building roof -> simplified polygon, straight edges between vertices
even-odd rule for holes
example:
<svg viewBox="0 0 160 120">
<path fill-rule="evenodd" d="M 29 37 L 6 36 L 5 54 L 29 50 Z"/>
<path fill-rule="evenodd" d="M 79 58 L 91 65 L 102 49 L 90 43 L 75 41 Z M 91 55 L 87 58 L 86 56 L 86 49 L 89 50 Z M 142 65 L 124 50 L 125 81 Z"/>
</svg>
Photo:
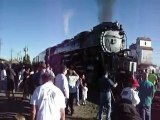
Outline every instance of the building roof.
<svg viewBox="0 0 160 120">
<path fill-rule="evenodd" d="M 152 40 L 148 37 L 137 37 L 137 40 L 141 40 L 150 41 Z"/>
<path fill-rule="evenodd" d="M 143 50 L 152 50 L 153 52 L 153 48 L 151 47 L 147 47 L 141 46 L 139 47 Z"/>
<path fill-rule="evenodd" d="M 150 63 L 146 64 L 148 63 L 142 63 L 137 66 L 139 67 L 147 67 L 151 66 L 155 67 L 157 66 L 151 63 L 149 64 Z"/>
</svg>

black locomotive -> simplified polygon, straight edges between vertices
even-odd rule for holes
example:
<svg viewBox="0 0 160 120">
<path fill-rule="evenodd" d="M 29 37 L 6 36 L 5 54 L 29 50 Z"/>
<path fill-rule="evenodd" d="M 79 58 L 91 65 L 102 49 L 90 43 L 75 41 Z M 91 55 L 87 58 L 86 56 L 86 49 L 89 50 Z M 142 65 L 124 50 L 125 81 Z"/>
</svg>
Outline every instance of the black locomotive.
<svg viewBox="0 0 160 120">
<path fill-rule="evenodd" d="M 55 46 L 48 48 L 33 59 L 33 63 L 40 62 L 44 62 L 50 65 L 55 73 L 56 74 L 59 72 L 61 64 L 64 64 L 68 66 L 68 67 L 72 65 L 79 73 L 83 73 L 86 74 L 87 79 L 89 84 L 90 83 L 97 83 L 98 78 L 102 75 L 106 65 L 107 66 L 109 67 L 110 73 L 111 76 L 114 80 L 119 82 L 123 81 L 125 75 L 129 72 L 130 62 L 134 60 L 132 58 L 130 55 L 130 50 L 125 48 L 127 41 L 126 36 L 124 31 L 123 30 L 122 25 L 116 22 L 104 22 L 96 26 L 90 31 L 84 31 L 78 34 L 71 39 L 67 39 L 65 40 L 61 43 Z"/>
</svg>

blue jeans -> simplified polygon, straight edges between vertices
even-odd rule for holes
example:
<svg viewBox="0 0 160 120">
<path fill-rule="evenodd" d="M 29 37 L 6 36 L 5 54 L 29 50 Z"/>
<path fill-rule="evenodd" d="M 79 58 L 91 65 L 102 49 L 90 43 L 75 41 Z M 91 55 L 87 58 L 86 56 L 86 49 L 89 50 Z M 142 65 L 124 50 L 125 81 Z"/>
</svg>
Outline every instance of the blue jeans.
<svg viewBox="0 0 160 120">
<path fill-rule="evenodd" d="M 140 115 L 142 119 L 143 120 L 151 120 L 151 107 L 145 106 L 139 106 L 139 109 Z"/>
<path fill-rule="evenodd" d="M 76 98 L 78 104 L 79 102 L 79 87 L 77 87 L 76 90 L 77 90 L 76 93 Z"/>
<path fill-rule="evenodd" d="M 102 119 L 102 115 L 103 109 L 105 106 L 107 108 L 106 113 L 106 120 L 111 120 L 111 92 L 110 91 L 108 92 L 101 92 L 100 95 L 100 103 L 99 110 L 98 119 L 101 120 Z"/>
</svg>

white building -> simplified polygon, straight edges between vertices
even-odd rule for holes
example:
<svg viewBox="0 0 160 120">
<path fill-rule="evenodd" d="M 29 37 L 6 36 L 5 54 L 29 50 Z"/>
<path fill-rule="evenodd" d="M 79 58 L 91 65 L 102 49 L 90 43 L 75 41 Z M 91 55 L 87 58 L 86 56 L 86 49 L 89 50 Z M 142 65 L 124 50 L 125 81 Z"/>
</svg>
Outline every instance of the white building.
<svg viewBox="0 0 160 120">
<path fill-rule="evenodd" d="M 131 52 L 133 57 L 137 60 L 138 64 L 152 64 L 152 55 L 153 49 L 151 43 L 151 39 L 149 38 L 143 37 L 139 37 L 136 39 L 136 43 L 131 45 L 130 46 Z"/>
</svg>

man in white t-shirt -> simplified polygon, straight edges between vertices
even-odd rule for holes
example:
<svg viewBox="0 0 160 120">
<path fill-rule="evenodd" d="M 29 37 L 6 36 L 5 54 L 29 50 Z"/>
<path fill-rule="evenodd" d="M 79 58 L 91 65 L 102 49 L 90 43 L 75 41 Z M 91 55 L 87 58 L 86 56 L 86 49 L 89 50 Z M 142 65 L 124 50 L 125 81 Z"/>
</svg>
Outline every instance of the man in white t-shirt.
<svg viewBox="0 0 160 120">
<path fill-rule="evenodd" d="M 36 88 L 31 99 L 30 105 L 31 103 L 32 107 L 32 119 L 30 120 L 65 120 L 65 106 L 66 108 L 65 102 L 65 98 L 63 94 L 60 89 L 55 86 L 52 81 L 53 77 L 51 73 L 46 71 L 42 76 L 42 80 L 44 83 L 44 84 Z"/>
<path fill-rule="evenodd" d="M 67 77 L 66 78 L 67 70 L 68 70 L 66 66 L 62 66 L 61 69 L 61 73 L 56 76 L 55 80 L 55 84 L 63 93 L 66 99 L 70 98 L 69 97 L 69 89 Z"/>
</svg>

